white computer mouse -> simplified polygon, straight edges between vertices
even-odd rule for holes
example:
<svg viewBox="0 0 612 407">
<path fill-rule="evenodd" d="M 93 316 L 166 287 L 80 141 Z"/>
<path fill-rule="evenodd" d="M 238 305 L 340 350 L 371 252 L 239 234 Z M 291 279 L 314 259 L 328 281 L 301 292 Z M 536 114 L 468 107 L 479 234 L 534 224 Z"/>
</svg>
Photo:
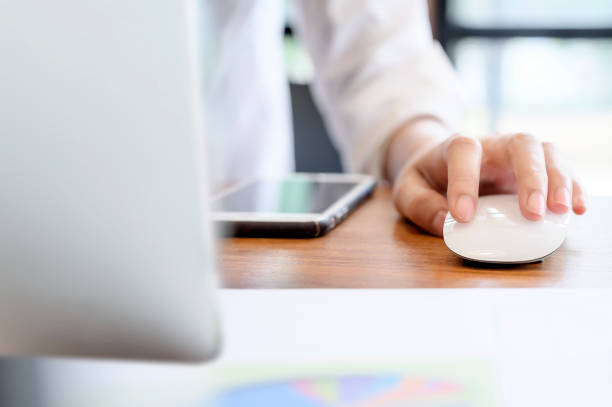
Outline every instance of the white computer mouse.
<svg viewBox="0 0 612 407">
<path fill-rule="evenodd" d="M 448 213 L 446 217 L 443 230 L 444 242 L 451 251 L 465 259 L 482 262 L 511 264 L 535 262 L 547 257 L 560 247 L 565 238 L 570 216 L 569 211 L 564 214 L 556 214 L 548 210 L 541 221 L 530 221 L 521 214 L 517 195 L 491 195 L 479 197 L 474 218 L 468 223 L 459 223 Z"/>
</svg>

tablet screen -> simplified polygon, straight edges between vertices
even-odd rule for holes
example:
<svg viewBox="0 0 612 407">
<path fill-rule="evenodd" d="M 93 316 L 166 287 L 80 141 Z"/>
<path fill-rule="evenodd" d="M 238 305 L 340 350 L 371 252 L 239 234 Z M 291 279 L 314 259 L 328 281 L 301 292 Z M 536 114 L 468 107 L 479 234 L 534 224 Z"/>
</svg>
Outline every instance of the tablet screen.
<svg viewBox="0 0 612 407">
<path fill-rule="evenodd" d="M 356 183 L 352 182 L 322 182 L 310 179 L 300 178 L 288 178 L 280 180 L 258 180 L 234 191 L 213 203 L 213 210 L 223 212 L 246 212 L 279 213 L 293 213 L 297 214 L 310 213 L 322 213 L 335 202 L 355 187 Z"/>
</svg>

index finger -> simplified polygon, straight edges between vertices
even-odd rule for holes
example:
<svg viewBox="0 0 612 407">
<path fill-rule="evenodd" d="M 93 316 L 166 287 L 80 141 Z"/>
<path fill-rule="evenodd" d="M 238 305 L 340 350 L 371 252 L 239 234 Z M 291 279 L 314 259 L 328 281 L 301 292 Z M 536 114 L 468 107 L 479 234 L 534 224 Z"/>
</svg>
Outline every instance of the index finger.
<svg viewBox="0 0 612 407">
<path fill-rule="evenodd" d="M 447 141 L 446 157 L 448 172 L 447 197 L 451 214 L 454 218 L 460 222 L 469 222 L 473 217 L 475 212 L 479 190 L 481 158 L 482 158 L 482 147 L 479 141 L 474 138 L 463 136 L 455 136 Z"/>
</svg>

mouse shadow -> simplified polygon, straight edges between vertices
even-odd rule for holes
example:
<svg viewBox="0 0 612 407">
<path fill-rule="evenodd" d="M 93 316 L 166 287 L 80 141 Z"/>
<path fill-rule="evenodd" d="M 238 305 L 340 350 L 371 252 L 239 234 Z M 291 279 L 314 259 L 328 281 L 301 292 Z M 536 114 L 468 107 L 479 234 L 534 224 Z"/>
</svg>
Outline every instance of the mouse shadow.
<svg viewBox="0 0 612 407">
<path fill-rule="evenodd" d="M 537 260 L 532 262 L 522 263 L 499 263 L 483 262 L 466 259 L 459 259 L 463 265 L 468 268 L 481 270 L 484 269 L 492 270 L 490 269 L 501 270 L 516 270 L 530 266 L 541 264 L 543 260 Z"/>
</svg>

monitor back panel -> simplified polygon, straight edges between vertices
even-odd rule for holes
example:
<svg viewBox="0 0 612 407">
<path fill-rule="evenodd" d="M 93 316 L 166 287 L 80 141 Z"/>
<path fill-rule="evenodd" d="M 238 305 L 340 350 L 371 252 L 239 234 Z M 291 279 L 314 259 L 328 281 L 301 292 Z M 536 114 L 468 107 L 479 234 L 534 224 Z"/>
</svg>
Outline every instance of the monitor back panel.
<svg viewBox="0 0 612 407">
<path fill-rule="evenodd" d="M 1 0 L 0 55 L 0 253 L 0 354 L 48 354 L 200 360 L 215 353 L 218 339 L 214 301 L 213 247 L 208 220 L 198 64 L 195 49 L 195 9 L 192 1 L 165 0 L 161 1 Z"/>
</svg>

